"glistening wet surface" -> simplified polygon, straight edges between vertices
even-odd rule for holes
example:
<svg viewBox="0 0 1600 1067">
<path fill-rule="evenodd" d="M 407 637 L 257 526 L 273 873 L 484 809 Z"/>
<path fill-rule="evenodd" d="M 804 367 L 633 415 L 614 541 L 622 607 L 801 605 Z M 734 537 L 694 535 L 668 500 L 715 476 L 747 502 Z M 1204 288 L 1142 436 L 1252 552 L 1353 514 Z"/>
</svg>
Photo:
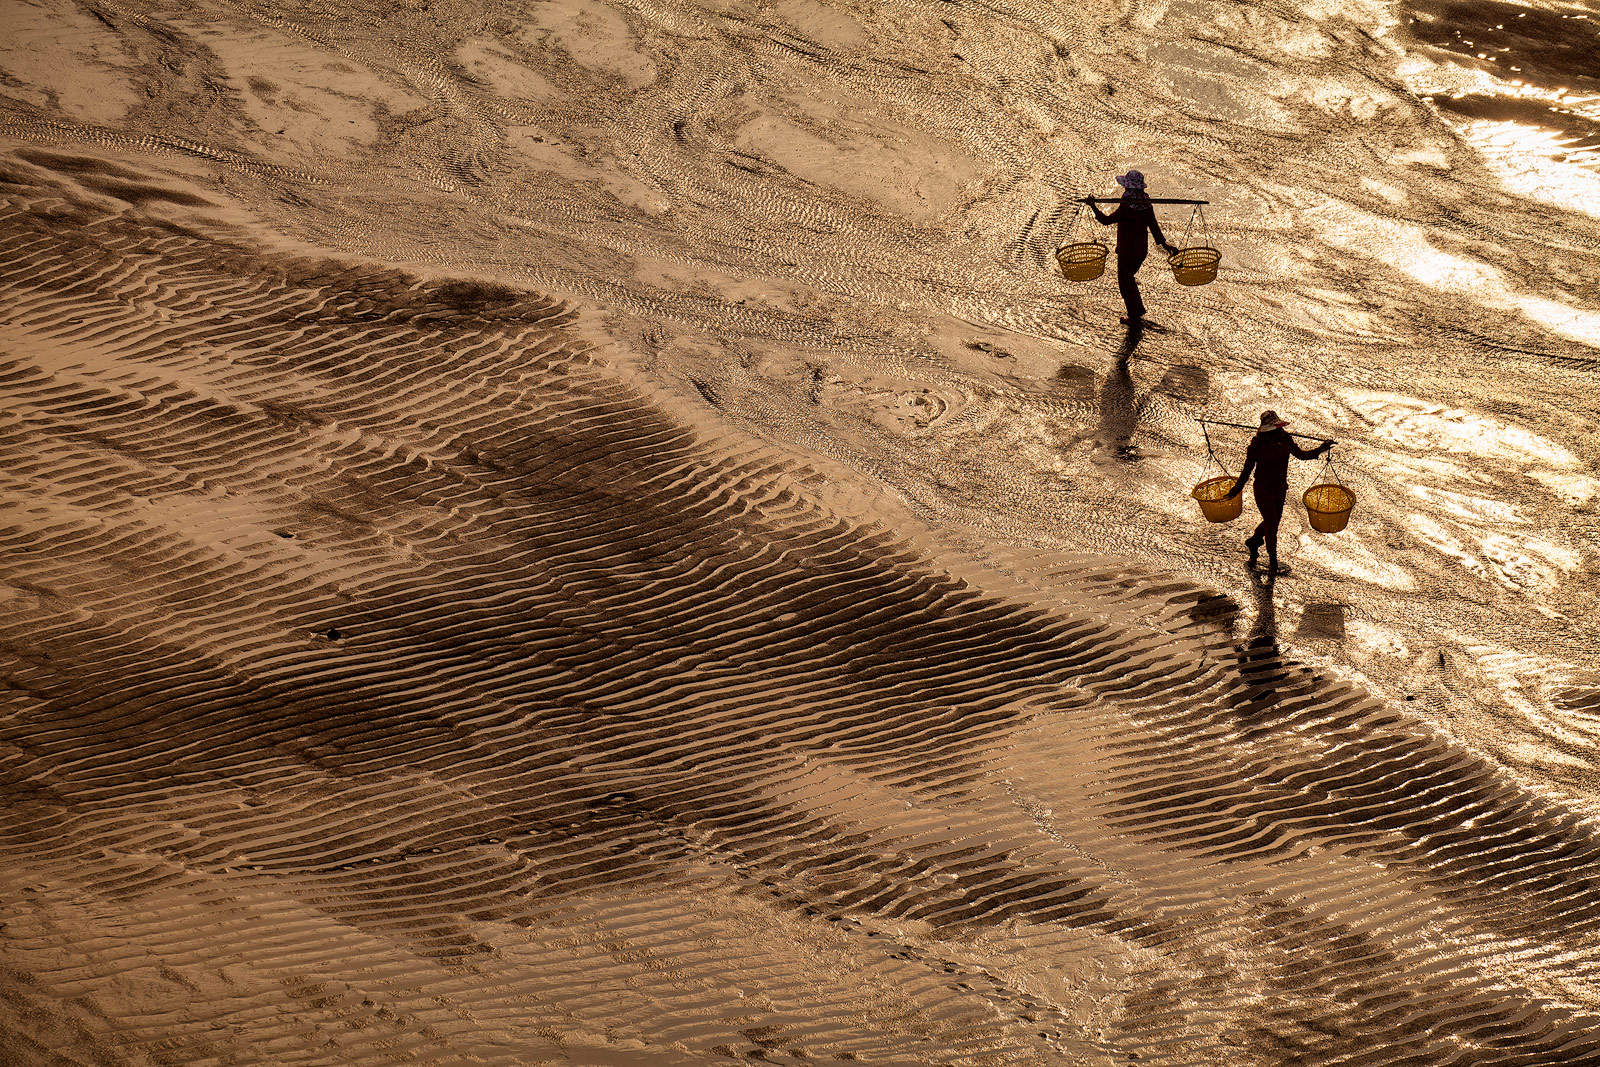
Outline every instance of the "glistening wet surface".
<svg viewBox="0 0 1600 1067">
<path fill-rule="evenodd" d="M 1600 358 L 1593 12 L 1576 5 L 1059 5 L 130 3 L 11 4 L 0 59 L 0 377 L 4 496 L 0 1042 L 13 1063 L 309 1063 L 1441 1064 L 1600 1064 L 1594 756 L 1600 728 L 1594 379 Z M 1289 576 L 1270 582 L 1242 568 L 1248 524 L 1207 525 L 1189 488 L 1241 462 L 1246 433 L 1193 420 L 1251 421 L 1266 406 L 1337 445 L 1333 471 L 1358 497 L 1348 529 L 1317 534 L 1297 507 L 1281 535 Z M 1141 276 L 1156 327 L 1126 332 L 1113 279 L 1067 283 L 1053 261 L 1081 197 L 1136 165 L 1157 194 L 1204 198 L 1220 279 L 1184 288 L 1151 261 Z M 1290 502 L 1323 473 L 1296 465 Z"/>
</svg>

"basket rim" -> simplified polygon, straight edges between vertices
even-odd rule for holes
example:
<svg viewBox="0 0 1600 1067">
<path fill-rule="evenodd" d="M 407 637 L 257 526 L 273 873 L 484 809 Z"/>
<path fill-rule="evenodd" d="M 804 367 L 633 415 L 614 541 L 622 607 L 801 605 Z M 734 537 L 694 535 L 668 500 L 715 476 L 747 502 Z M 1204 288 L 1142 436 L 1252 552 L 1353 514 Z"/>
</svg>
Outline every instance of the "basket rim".
<svg viewBox="0 0 1600 1067">
<path fill-rule="evenodd" d="M 1351 510 L 1356 502 L 1356 497 L 1353 491 L 1339 483 L 1318 483 L 1307 488 L 1303 494 L 1302 501 L 1308 510 L 1324 514 L 1336 514 Z M 1311 502 L 1311 494 L 1319 490 L 1337 489 L 1347 500 L 1346 506 L 1334 508 L 1318 507 Z"/>
<path fill-rule="evenodd" d="M 1230 498 L 1226 497 L 1214 498 L 1203 498 L 1197 495 L 1202 488 L 1225 481 L 1231 482 L 1236 479 L 1231 475 L 1219 475 L 1198 482 L 1191 490 L 1191 497 L 1198 501 L 1216 503 Z"/>
<path fill-rule="evenodd" d="M 1214 265 L 1220 262 L 1221 254 L 1219 250 L 1211 246 L 1190 246 L 1169 254 L 1167 258 L 1169 263 L 1175 266 L 1185 266 L 1198 267 Z M 1195 257 L 1199 262 L 1188 263 L 1181 262 L 1192 253 L 1200 253 Z"/>
<path fill-rule="evenodd" d="M 1076 253 L 1088 253 L 1091 259 L 1105 258 L 1108 252 L 1108 247 L 1104 242 L 1095 241 L 1093 242 L 1078 242 L 1058 247 L 1055 251 L 1055 255 L 1058 260 L 1062 259 L 1073 258 Z"/>
</svg>

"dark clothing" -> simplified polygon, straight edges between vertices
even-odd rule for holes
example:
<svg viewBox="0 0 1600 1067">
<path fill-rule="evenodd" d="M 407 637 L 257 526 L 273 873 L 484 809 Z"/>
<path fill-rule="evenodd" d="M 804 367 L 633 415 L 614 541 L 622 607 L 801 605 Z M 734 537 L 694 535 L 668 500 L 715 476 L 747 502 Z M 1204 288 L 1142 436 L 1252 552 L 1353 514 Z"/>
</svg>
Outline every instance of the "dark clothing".
<svg viewBox="0 0 1600 1067">
<path fill-rule="evenodd" d="M 1142 192 L 1125 191 L 1117 208 L 1108 215 L 1100 211 L 1098 205 L 1091 203 L 1091 207 L 1098 220 L 1104 225 L 1117 224 L 1117 236 L 1114 250 L 1120 254 L 1137 254 L 1141 259 L 1148 254 L 1149 246 L 1146 234 L 1153 236 L 1157 246 L 1166 244 L 1152 205 L 1148 203 L 1148 195 Z"/>
<path fill-rule="evenodd" d="M 1117 278 L 1119 290 L 1124 300 L 1129 319 L 1135 319 L 1143 317 L 1146 311 L 1136 280 L 1136 273 L 1146 258 L 1147 252 L 1143 249 L 1136 254 L 1119 252 L 1117 256 Z"/>
<path fill-rule="evenodd" d="M 1164 246 L 1166 242 L 1156 219 L 1154 208 L 1148 202 L 1147 194 L 1130 190 L 1125 192 L 1117 208 L 1107 215 L 1094 204 L 1089 205 L 1102 225 L 1116 224 L 1116 248 L 1118 268 L 1118 285 L 1131 321 L 1140 318 L 1147 312 L 1136 281 L 1136 273 L 1149 253 L 1148 236 L 1153 236 L 1157 244 Z"/>
<path fill-rule="evenodd" d="M 1326 443 L 1313 449 L 1301 449 L 1288 432 L 1279 427 L 1258 432 L 1248 446 L 1244 468 L 1227 495 L 1231 497 L 1240 494 L 1253 472 L 1255 476 L 1254 499 L 1263 519 L 1246 543 L 1254 560 L 1256 549 L 1264 544 L 1270 561 L 1275 564 L 1277 559 L 1277 536 L 1288 491 L 1288 464 L 1291 456 L 1304 460 L 1315 458 L 1333 446 Z"/>
<path fill-rule="evenodd" d="M 1247 449 L 1244 469 L 1228 493 L 1229 497 L 1239 495 L 1254 471 L 1257 481 L 1257 492 L 1270 488 L 1280 494 L 1287 494 L 1289 460 L 1291 456 L 1304 460 L 1316 458 L 1332 446 L 1326 443 L 1310 450 L 1300 448 L 1289 433 L 1280 426 L 1269 430 L 1259 431 L 1251 441 Z"/>
<path fill-rule="evenodd" d="M 1277 563 L 1277 537 L 1287 496 L 1287 487 L 1277 488 L 1265 486 L 1258 477 L 1254 490 L 1254 499 L 1262 519 L 1246 543 L 1251 548 L 1253 558 L 1255 547 L 1265 544 L 1270 562 Z"/>
</svg>

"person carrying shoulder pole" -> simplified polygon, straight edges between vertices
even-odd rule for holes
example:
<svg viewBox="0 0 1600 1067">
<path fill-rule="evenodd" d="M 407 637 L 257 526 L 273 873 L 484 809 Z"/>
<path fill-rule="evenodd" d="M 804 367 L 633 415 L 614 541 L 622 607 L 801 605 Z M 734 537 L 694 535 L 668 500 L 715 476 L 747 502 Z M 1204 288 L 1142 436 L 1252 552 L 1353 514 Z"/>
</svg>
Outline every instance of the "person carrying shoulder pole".
<svg viewBox="0 0 1600 1067">
<path fill-rule="evenodd" d="M 1314 459 L 1333 447 L 1331 440 L 1309 450 L 1300 448 L 1284 428 L 1288 423 L 1271 410 L 1262 413 L 1259 428 L 1248 446 L 1244 469 L 1226 495 L 1230 498 L 1240 495 L 1253 472 L 1255 476 L 1254 499 L 1261 516 L 1261 522 L 1245 543 L 1251 566 L 1257 565 L 1259 548 L 1265 545 L 1269 560 L 1268 573 L 1278 573 L 1277 536 L 1288 491 L 1288 467 L 1290 455 L 1302 460 Z"/>
<path fill-rule="evenodd" d="M 1118 272 L 1118 285 L 1128 313 L 1121 322 L 1136 326 L 1147 312 L 1136 280 L 1136 272 L 1147 257 L 1149 249 L 1147 234 L 1153 236 L 1157 244 L 1170 254 L 1175 250 L 1165 240 L 1146 191 L 1144 175 L 1136 169 L 1114 178 L 1125 189 L 1119 206 L 1108 215 L 1090 198 L 1083 198 L 1102 225 L 1117 224 L 1116 245 Z"/>
</svg>

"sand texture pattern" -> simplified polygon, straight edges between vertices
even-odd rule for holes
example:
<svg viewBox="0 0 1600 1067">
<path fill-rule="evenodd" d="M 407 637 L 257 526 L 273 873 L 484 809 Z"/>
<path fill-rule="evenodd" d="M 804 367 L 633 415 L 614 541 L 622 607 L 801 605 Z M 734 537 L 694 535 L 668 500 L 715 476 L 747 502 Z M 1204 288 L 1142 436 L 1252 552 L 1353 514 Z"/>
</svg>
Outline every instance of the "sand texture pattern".
<svg viewBox="0 0 1600 1067">
<path fill-rule="evenodd" d="M 1049 240 L 1071 212 L 1056 187 L 1006 166 L 1056 129 L 1061 157 L 1104 146 L 1045 108 L 1122 107 L 1103 80 L 1012 97 L 1004 122 L 916 62 L 941 17 L 795 2 L 766 7 L 638 5 L 7 4 L 25 49 L 5 51 L 0 148 L 0 1062 L 3 1066 L 856 1063 L 884 1065 L 1600 1065 L 1600 846 L 1592 787 L 1600 686 L 1586 605 L 1595 604 L 1594 403 L 1574 390 L 1600 366 L 1566 291 L 1494 305 L 1496 344 L 1418 327 L 1416 367 L 1390 362 L 1424 282 L 1396 267 L 1359 309 L 1303 277 L 1229 301 L 1166 280 L 1150 289 L 1194 324 L 1105 341 L 1114 286 L 1081 306 L 1061 298 Z M 1356 519 L 1341 543 L 1286 525 L 1298 585 L 1243 575 L 1240 526 L 1210 529 L 1188 495 L 1206 454 L 1191 415 L 1270 394 L 1264 367 L 1309 340 L 1335 353 L 1287 372 L 1355 452 Z M 1003 13 L 950 5 L 940 63 L 1002 81 L 1005 42 L 1060 38 L 1027 62 L 1053 65 L 1138 24 L 1023 6 Z M 1349 223 L 1318 247 L 1356 274 L 1348 233 L 1401 225 L 1283 184 L 1256 195 Z M 1197 76 L 1168 128 L 1233 136 L 1237 101 Z M 1498 203 L 1483 242 L 1520 250 L 1528 217 Z M 1229 270 L 1292 276 L 1296 236 Z M 1334 54 L 1254 25 L 1253 47 Z M 1405 143 L 1407 126 L 1383 106 L 1373 133 Z M 1372 51 L 1329 28 L 1329 50 Z M 82 83 L 46 60 L 73 55 Z M 1402 390 L 1437 380 L 1436 403 Z M 1498 368 L 1521 343 L 1520 378 Z"/>
</svg>

